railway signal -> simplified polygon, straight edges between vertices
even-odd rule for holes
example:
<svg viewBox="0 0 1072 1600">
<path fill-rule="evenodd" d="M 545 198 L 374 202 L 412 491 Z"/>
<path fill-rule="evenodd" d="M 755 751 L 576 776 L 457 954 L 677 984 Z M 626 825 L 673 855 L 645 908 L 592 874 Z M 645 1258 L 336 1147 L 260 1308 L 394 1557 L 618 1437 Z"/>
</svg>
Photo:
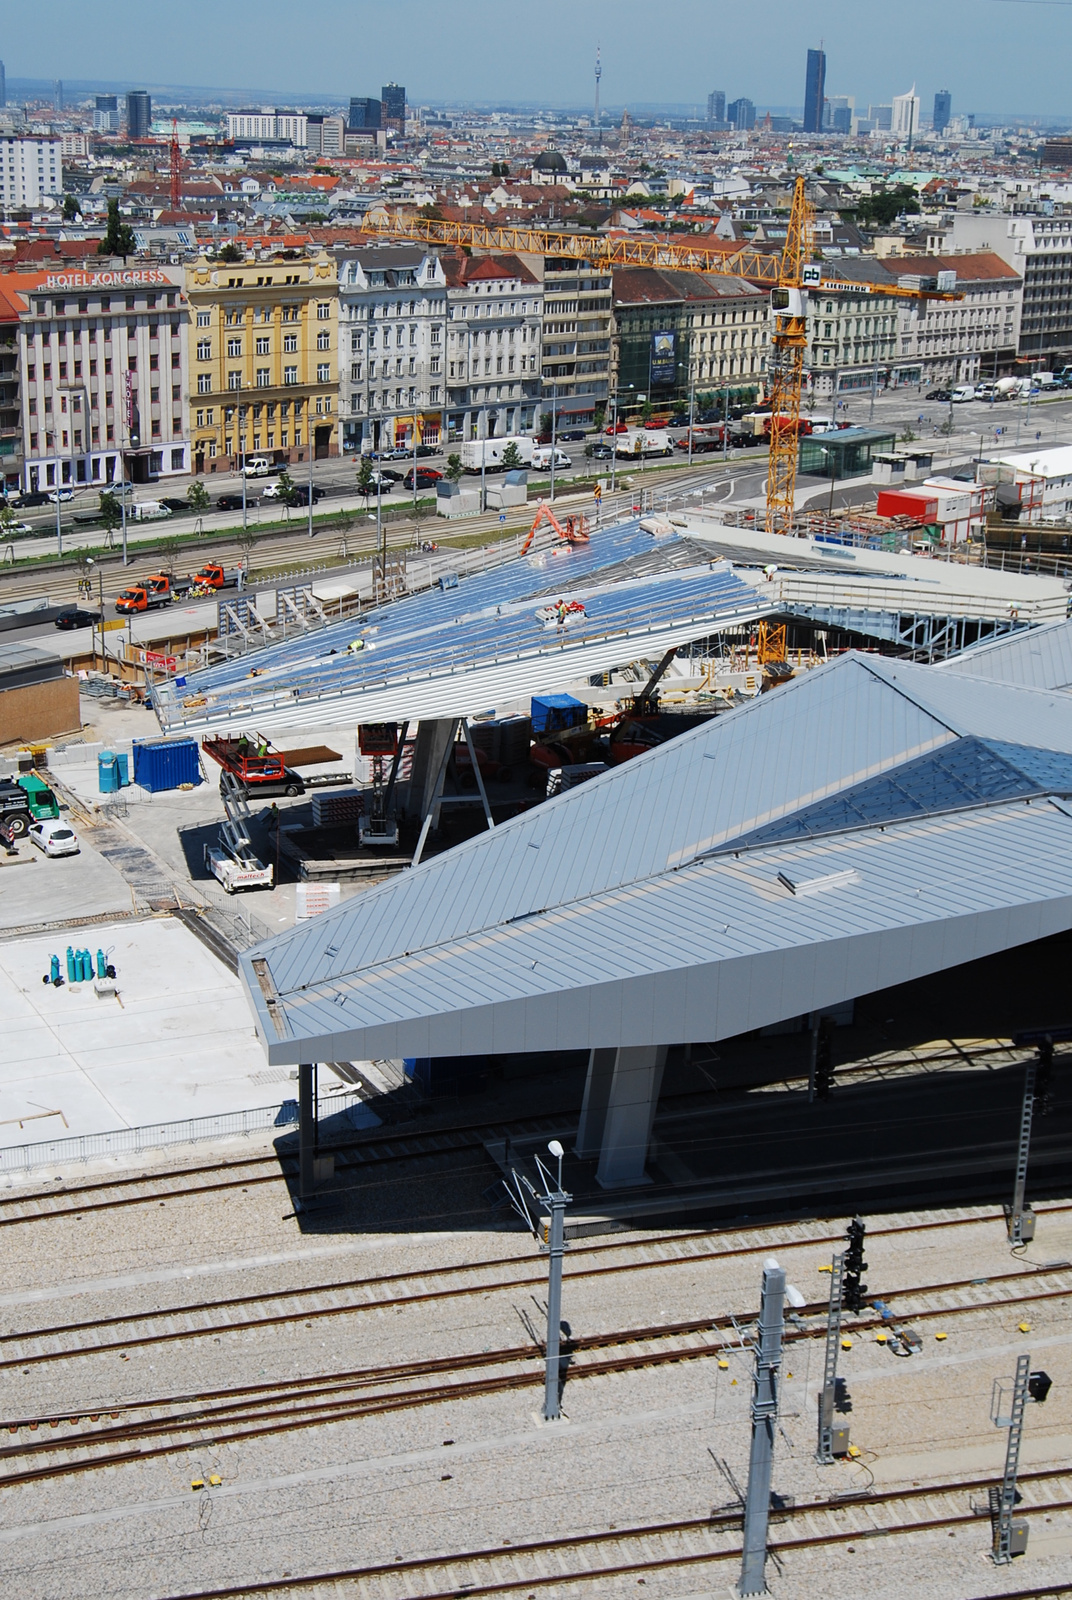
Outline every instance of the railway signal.
<svg viewBox="0 0 1072 1600">
<path fill-rule="evenodd" d="M 549 1260 L 547 1315 L 545 1346 L 545 1392 L 543 1417 L 546 1422 L 561 1421 L 561 1301 L 563 1258 L 565 1249 L 564 1218 L 566 1205 L 574 1198 L 562 1188 L 563 1145 L 552 1139 L 547 1150 L 557 1161 L 557 1178 L 553 1178 L 538 1156 L 533 1158 L 542 1183 L 541 1193 L 517 1167 L 512 1167 L 506 1186 L 510 1202 L 531 1231 L 541 1250 L 546 1250 Z M 536 1207 L 547 1207 L 546 1219 L 536 1211 Z"/>
<path fill-rule="evenodd" d="M 835 1022 L 831 1016 L 822 1016 L 813 1035 L 813 1061 L 809 1099 L 829 1099 L 834 1082 L 833 1041 Z"/>
<path fill-rule="evenodd" d="M 847 1231 L 848 1249 L 844 1255 L 844 1306 L 857 1315 L 863 1308 L 863 1297 L 867 1291 L 867 1285 L 861 1281 L 863 1272 L 868 1268 L 863 1256 L 864 1241 L 866 1229 L 864 1222 L 857 1216 L 850 1223 Z"/>
</svg>

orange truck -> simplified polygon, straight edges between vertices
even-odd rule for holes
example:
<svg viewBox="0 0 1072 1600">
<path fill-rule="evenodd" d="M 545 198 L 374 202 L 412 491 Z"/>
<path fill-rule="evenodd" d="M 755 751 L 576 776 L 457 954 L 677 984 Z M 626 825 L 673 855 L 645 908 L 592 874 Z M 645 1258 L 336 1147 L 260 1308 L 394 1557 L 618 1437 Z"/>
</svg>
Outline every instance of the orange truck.
<svg viewBox="0 0 1072 1600">
<path fill-rule="evenodd" d="M 144 579 L 135 581 L 120 593 L 115 603 L 116 612 L 122 615 L 130 615 L 169 605 L 173 599 L 169 577 L 163 574 L 153 574 Z"/>
<path fill-rule="evenodd" d="M 176 585 L 176 593 L 184 596 L 193 593 L 206 594 L 229 587 L 244 588 L 245 568 L 228 569 L 217 563 L 207 562 L 193 576 Z"/>
</svg>

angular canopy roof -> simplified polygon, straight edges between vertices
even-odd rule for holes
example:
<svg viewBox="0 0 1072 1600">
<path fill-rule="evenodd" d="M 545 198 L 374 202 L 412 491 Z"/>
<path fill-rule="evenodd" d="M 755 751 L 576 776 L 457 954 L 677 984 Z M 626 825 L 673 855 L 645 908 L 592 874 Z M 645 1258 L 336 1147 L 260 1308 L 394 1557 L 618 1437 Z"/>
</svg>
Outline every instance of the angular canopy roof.
<svg viewBox="0 0 1072 1600">
<path fill-rule="evenodd" d="M 1072 923 L 1072 696 L 999 684 L 873 656 L 850 654 L 498 827 L 247 953 L 241 966 L 271 1062 L 337 1060 L 716 1040 L 1071 927 Z"/>
</svg>

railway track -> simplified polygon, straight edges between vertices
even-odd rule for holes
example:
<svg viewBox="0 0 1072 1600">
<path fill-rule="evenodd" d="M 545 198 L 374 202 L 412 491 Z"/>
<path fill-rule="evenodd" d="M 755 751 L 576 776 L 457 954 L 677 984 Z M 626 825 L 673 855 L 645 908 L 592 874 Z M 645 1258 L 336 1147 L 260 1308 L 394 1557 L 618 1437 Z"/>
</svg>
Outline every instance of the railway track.
<svg viewBox="0 0 1072 1600">
<path fill-rule="evenodd" d="M 132 1458 L 128 1444 L 139 1459 L 213 1443 L 226 1443 L 349 1420 L 366 1415 L 466 1399 L 538 1383 L 543 1357 L 542 1345 L 529 1344 L 306 1378 L 154 1398 L 86 1412 L 13 1417 L 0 1424 L 16 1442 L 0 1447 L 0 1462 L 48 1457 L 48 1464 L 0 1475 L 0 1488 L 119 1464 Z M 1072 1262 L 1042 1268 L 884 1291 L 880 1309 L 844 1318 L 847 1335 L 939 1319 L 944 1324 L 957 1317 L 1072 1299 Z M 739 1353 L 742 1333 L 759 1314 L 753 1311 L 573 1337 L 566 1348 L 568 1381 Z M 26 1362 L 68 1359 L 71 1354 L 107 1353 L 147 1344 L 303 1321 L 309 1326 L 313 1318 L 440 1297 L 437 1291 L 425 1291 L 397 1300 L 299 1307 L 288 1312 L 182 1330 L 173 1328 L 174 1313 L 162 1314 L 170 1325 L 163 1333 L 92 1345 L 77 1351 L 54 1351 L 5 1359 L 0 1366 L 25 1369 Z M 825 1303 L 805 1306 L 785 1334 L 787 1345 L 825 1337 Z M 652 1266 L 694 1265 L 705 1257 L 681 1256 L 582 1268 L 569 1274 L 575 1280 Z M 540 1285 L 544 1273 L 532 1272 L 504 1283 L 480 1285 L 483 1292 Z M 750 1247 L 763 1255 L 775 1247 L 770 1240 Z M 628 1354 L 608 1357 L 602 1351 L 628 1345 Z M 713 1261 L 741 1253 L 723 1250 L 705 1258 Z M 27 1341 L 28 1335 L 7 1335 L 4 1343 Z M 53 1329 L 35 1337 L 47 1339 L 70 1329 Z M 415 1386 L 428 1377 L 446 1379 L 425 1387 Z M 472 1293 L 470 1284 L 446 1293 Z M 119 1426 L 96 1427 L 103 1417 Z"/>
<path fill-rule="evenodd" d="M 0 1229 L 25 1222 L 87 1214 L 94 1211 L 216 1192 L 229 1187 L 243 1188 L 296 1174 L 296 1156 L 274 1153 L 96 1181 L 91 1183 L 9 1193 L 0 1197 Z M 323 1143 L 322 1153 L 334 1153 L 338 1170 L 358 1171 L 370 1162 L 407 1160 L 483 1148 L 484 1142 L 510 1138 L 516 1143 L 549 1132 L 558 1134 L 577 1117 L 576 1106 L 542 1117 L 499 1123 L 478 1122 L 430 1130 L 374 1135 L 344 1143 Z M 891 1057 L 849 1064 L 839 1070 L 844 1083 L 856 1074 L 877 1075 L 927 1069 L 934 1063 L 962 1066 L 1003 1057 L 1003 1065 L 1015 1065 L 1034 1054 L 999 1042 L 975 1049 Z M 711 1104 L 710 1095 L 703 1091 L 664 1099 L 656 1124 L 657 1128 Z M 805 1074 L 780 1078 L 778 1084 L 804 1080 Z"/>
<path fill-rule="evenodd" d="M 252 1330 L 465 1297 L 472 1294 L 528 1289 L 545 1282 L 545 1270 L 523 1255 L 509 1255 L 471 1264 L 465 1263 L 263 1292 L 0 1334 L 0 1371 Z M 564 1274 L 568 1281 L 703 1264 L 797 1248 L 835 1245 L 843 1239 L 843 1233 L 823 1231 L 819 1222 L 790 1224 L 758 1230 L 708 1229 L 572 1244 Z M 1005 1220 L 999 1211 L 970 1214 L 932 1214 L 869 1230 L 870 1239 Z M 1031 1278 L 1038 1269 L 1025 1267 L 1008 1280 Z M 1072 1210 L 1072 1204 L 1047 1207 L 1047 1216 Z M 971 1281 L 960 1288 L 978 1287 Z"/>
<path fill-rule="evenodd" d="M 325 1589 L 361 1600 L 456 1600 L 460 1597 L 547 1591 L 558 1594 L 578 1586 L 581 1592 L 617 1578 L 678 1570 L 685 1572 L 741 1558 L 739 1507 L 719 1509 L 704 1517 L 622 1527 L 442 1555 L 415 1558 L 172 1595 L 167 1600 L 256 1600 L 260 1597 Z M 852 1551 L 864 1540 L 973 1530 L 982 1549 L 989 1544 L 988 1521 L 964 1497 L 988 1491 L 995 1479 L 977 1478 L 868 1494 L 865 1498 L 832 1497 L 773 1512 L 768 1548 L 775 1556 L 843 1546 Z M 1020 1473 L 1019 1484 L 1031 1492 L 1031 1503 L 1018 1509 L 1029 1518 L 1051 1517 L 1072 1511 L 1072 1470 L 1055 1468 Z M 1072 1586 L 1060 1583 L 1003 1595 L 999 1600 L 1056 1600 L 1072 1592 Z"/>
</svg>

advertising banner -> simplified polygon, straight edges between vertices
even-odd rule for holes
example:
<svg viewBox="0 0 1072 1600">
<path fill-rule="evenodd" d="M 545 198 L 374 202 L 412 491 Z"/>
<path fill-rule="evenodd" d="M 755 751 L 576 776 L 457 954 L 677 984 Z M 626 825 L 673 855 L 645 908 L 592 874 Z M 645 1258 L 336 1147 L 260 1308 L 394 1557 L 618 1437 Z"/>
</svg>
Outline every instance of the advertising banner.
<svg viewBox="0 0 1072 1600">
<path fill-rule="evenodd" d="M 676 378 L 676 333 L 671 330 L 653 332 L 651 340 L 649 379 L 651 388 L 670 388 L 674 386 Z"/>
</svg>

